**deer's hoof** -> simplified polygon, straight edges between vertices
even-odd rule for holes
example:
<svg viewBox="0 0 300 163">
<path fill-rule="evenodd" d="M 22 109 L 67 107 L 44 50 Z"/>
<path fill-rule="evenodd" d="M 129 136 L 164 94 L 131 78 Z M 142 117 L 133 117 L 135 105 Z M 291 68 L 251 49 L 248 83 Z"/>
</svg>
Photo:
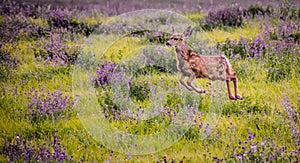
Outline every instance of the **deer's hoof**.
<svg viewBox="0 0 300 163">
<path fill-rule="evenodd" d="M 242 96 L 238 94 L 237 96 L 236 94 L 236 98 L 240 100 L 244 99 L 243 98 Z"/>
<path fill-rule="evenodd" d="M 201 89 L 202 90 L 197 90 L 197 93 L 202 94 L 206 93 L 206 91 Z"/>
<path fill-rule="evenodd" d="M 232 95 L 229 96 L 230 100 L 236 100 L 236 97 Z"/>
</svg>

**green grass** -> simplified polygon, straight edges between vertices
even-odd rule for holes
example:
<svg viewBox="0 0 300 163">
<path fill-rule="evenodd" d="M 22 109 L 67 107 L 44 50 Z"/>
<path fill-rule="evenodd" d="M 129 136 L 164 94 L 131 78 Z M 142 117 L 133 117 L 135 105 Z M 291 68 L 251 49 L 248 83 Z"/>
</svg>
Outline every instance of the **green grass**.
<svg viewBox="0 0 300 163">
<path fill-rule="evenodd" d="M 216 28 L 211 31 L 205 32 L 206 37 L 208 37 L 212 40 L 218 42 L 225 42 L 228 38 L 232 40 L 239 40 L 241 37 L 246 38 L 250 38 L 254 39 L 257 34 L 261 33 L 261 22 L 257 21 L 259 20 L 256 20 L 252 21 L 247 21 L 243 26 L 242 28 L 234 27 L 226 27 L 225 31 L 224 29 Z M 200 35 L 204 33 L 199 33 L 201 34 L 197 37 L 202 37 L 204 36 Z"/>
<path fill-rule="evenodd" d="M 277 82 L 270 82 L 266 80 L 266 74 L 267 70 L 262 61 L 252 60 L 240 60 L 236 59 L 231 61 L 239 76 L 239 86 L 240 94 L 244 97 L 244 101 L 230 101 L 226 99 L 222 107 L 223 111 L 211 135 L 204 140 L 200 140 L 195 132 L 199 131 L 199 122 L 205 118 L 198 115 L 198 120 L 186 135 L 171 147 L 153 154 L 138 156 L 131 156 L 116 152 L 110 157 L 111 150 L 106 148 L 99 142 L 93 139 L 92 135 L 84 128 L 76 114 L 71 114 L 69 118 L 62 119 L 56 122 L 47 121 L 39 125 L 34 125 L 28 120 L 22 117 L 27 107 L 28 97 L 23 93 L 32 87 L 39 88 L 46 86 L 48 90 L 54 90 L 59 88 L 66 94 L 71 95 L 72 75 L 74 67 L 47 66 L 43 63 L 38 61 L 34 61 L 33 51 L 27 48 L 28 42 L 20 42 L 17 49 L 10 49 L 16 53 L 17 58 L 21 63 L 14 75 L 6 79 L 1 79 L 0 90 L 7 89 L 6 93 L 2 92 L 0 99 L 0 141 L 4 142 L 6 137 L 14 137 L 18 132 L 28 136 L 33 133 L 38 133 L 40 137 L 39 141 L 44 141 L 51 136 L 51 132 L 55 129 L 59 130 L 58 135 L 62 139 L 62 143 L 67 147 L 67 152 L 78 159 L 84 156 L 88 162 L 103 162 L 107 160 L 111 157 L 112 162 L 150 162 L 163 161 L 163 156 L 166 155 L 168 160 L 175 159 L 178 163 L 180 159 L 186 162 L 212 162 L 211 156 L 217 156 L 221 157 L 225 156 L 226 146 L 241 139 L 246 140 L 248 135 L 247 130 L 248 129 L 257 134 L 255 140 L 260 141 L 266 138 L 272 138 L 276 144 L 286 145 L 289 150 L 295 149 L 296 145 L 290 141 L 290 137 L 288 123 L 284 119 L 280 119 L 279 113 L 284 114 L 280 101 L 283 97 L 283 93 L 287 94 L 294 107 L 297 107 L 300 89 L 300 81 L 298 77 L 294 77 Z M 127 38 L 115 39 L 118 37 L 111 35 L 101 35 L 95 37 L 93 41 L 83 46 L 84 50 L 92 53 L 97 57 L 102 57 L 107 60 L 118 62 L 132 58 L 135 51 L 144 47 L 144 42 L 138 38 Z M 225 30 L 219 29 L 205 33 L 213 40 L 219 42 L 225 41 L 226 38 L 235 39 L 242 37 L 252 38 L 261 31 L 257 22 L 250 22 L 241 28 L 234 28 Z M 143 134 L 152 133 L 158 131 L 163 126 L 153 126 L 153 123 L 140 123 L 136 126 L 137 121 L 131 124 L 129 120 L 115 121 L 111 122 L 116 126 L 120 126 L 126 132 L 133 133 L 137 130 Z M 170 84 L 172 80 L 176 82 L 179 78 L 178 74 L 151 74 L 152 78 L 157 80 L 162 77 L 165 78 L 166 84 Z M 210 95 L 202 95 L 201 102 L 202 106 L 200 111 L 207 112 L 212 103 Z M 204 87 L 209 80 L 202 79 L 198 79 L 195 83 Z M 202 14 L 187 14 L 186 17 L 193 18 L 202 16 Z M 0 155 L 0 162 L 4 162 L 7 158 L 3 155 Z M 97 21 L 93 19 L 83 18 L 90 22 Z M 140 105 L 145 106 L 148 102 L 141 102 Z M 139 76 L 136 80 L 142 80 L 143 76 Z M 234 130 L 232 136 L 228 128 Z M 124 126 L 129 126 L 128 130 L 124 129 Z M 217 130 L 220 130 L 220 135 L 217 134 Z M 239 113 L 241 109 L 244 113 Z M 268 114 L 264 113 L 267 109 Z M 12 91 L 17 88 L 16 92 Z M 231 114 L 229 118 L 227 114 Z"/>
<path fill-rule="evenodd" d="M 201 12 L 189 13 L 190 12 L 184 14 L 184 16 L 185 16 L 189 19 L 195 22 L 196 23 L 197 23 L 201 20 L 199 19 L 203 19 L 206 15 L 206 13 Z"/>
<path fill-rule="evenodd" d="M 108 22 L 114 18 L 113 16 L 108 17 L 99 12 L 95 11 L 91 12 L 87 14 L 83 14 L 78 16 L 78 19 L 81 21 L 91 24 L 103 23 L 107 23 Z"/>
</svg>

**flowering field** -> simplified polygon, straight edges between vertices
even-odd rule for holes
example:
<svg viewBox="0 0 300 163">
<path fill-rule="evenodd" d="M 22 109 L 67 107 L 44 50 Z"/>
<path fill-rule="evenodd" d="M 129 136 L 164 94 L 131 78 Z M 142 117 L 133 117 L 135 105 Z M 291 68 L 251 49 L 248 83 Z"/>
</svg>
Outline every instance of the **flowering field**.
<svg viewBox="0 0 300 163">
<path fill-rule="evenodd" d="M 299 162 L 300 154 L 300 86 L 300 1 L 248 1 L 236 3 L 229 1 L 222 3 L 214 0 L 200 2 L 168 1 L 130 1 L 126 3 L 112 0 L 96 3 L 54 2 L 50 5 L 45 0 L 38 3 L 6 1 L 0 2 L 0 157 L 0 162 Z M 190 23 L 193 27 L 193 35 L 187 41 L 191 49 L 204 55 L 223 54 L 228 57 L 238 76 L 240 93 L 244 100 L 233 101 L 228 99 L 225 88 L 225 82 L 211 81 L 204 79 L 198 79 L 194 82 L 198 87 L 202 87 L 208 92 L 202 95 L 187 91 L 179 82 L 180 75 L 177 70 L 174 49 L 164 46 L 172 32 L 172 26 L 181 33 Z"/>
</svg>

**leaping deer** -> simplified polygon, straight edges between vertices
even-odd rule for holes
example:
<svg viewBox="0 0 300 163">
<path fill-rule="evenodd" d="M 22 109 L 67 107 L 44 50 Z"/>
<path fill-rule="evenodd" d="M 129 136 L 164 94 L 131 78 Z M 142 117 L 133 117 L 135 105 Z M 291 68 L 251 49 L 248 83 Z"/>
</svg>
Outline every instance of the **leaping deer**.
<svg viewBox="0 0 300 163">
<path fill-rule="evenodd" d="M 193 90 L 199 93 L 205 93 L 205 90 L 196 88 L 192 83 L 195 78 L 207 78 L 211 80 L 219 80 L 226 81 L 227 86 L 228 90 L 228 95 L 231 100 L 242 99 L 242 96 L 238 94 L 238 80 L 236 72 L 234 72 L 232 66 L 229 62 L 228 58 L 224 55 L 208 56 L 204 55 L 200 55 L 193 51 L 189 49 L 187 44 L 184 40 L 184 38 L 189 37 L 192 32 L 192 28 L 188 27 L 184 33 L 175 33 L 173 28 L 173 33 L 169 39 L 166 43 L 167 46 L 173 46 L 176 52 L 177 68 L 181 73 L 180 83 L 184 86 L 191 91 Z M 232 94 L 230 87 L 230 81 L 233 81 L 234 85 L 235 95 Z M 184 81 L 185 77 L 188 77 L 187 84 Z"/>
</svg>

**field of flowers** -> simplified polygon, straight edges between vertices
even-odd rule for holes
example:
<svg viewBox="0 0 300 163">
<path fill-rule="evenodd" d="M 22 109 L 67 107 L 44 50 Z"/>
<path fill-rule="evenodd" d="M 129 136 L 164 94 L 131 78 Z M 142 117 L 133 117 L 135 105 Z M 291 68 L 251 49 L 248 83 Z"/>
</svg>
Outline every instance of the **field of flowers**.
<svg viewBox="0 0 300 163">
<path fill-rule="evenodd" d="M 0 156 L 0 162 L 299 162 L 300 154 L 300 7 L 299 1 L 238 1 L 228 1 L 224 3 L 212 0 L 200 2 L 195 0 L 188 2 L 180 1 L 120 1 L 115 0 L 84 3 L 54 1 L 49 5 L 46 0 L 38 3 L 6 1 L 0 2 Z M 197 79 L 194 85 L 201 86 L 208 91 L 203 95 L 187 91 L 178 81 L 181 75 L 177 72 L 174 50 L 165 46 L 165 42 L 170 36 L 173 24 L 178 31 L 187 28 L 179 24 L 192 24 L 194 28 L 194 35 L 186 40 L 192 49 L 204 55 L 223 54 L 227 56 L 238 75 L 240 93 L 244 100 L 232 101 L 227 98 L 224 82 Z M 121 134 L 111 135 L 115 130 Z M 158 27 L 163 30 L 152 30 Z M 134 135 L 129 138 L 123 135 Z"/>
</svg>

